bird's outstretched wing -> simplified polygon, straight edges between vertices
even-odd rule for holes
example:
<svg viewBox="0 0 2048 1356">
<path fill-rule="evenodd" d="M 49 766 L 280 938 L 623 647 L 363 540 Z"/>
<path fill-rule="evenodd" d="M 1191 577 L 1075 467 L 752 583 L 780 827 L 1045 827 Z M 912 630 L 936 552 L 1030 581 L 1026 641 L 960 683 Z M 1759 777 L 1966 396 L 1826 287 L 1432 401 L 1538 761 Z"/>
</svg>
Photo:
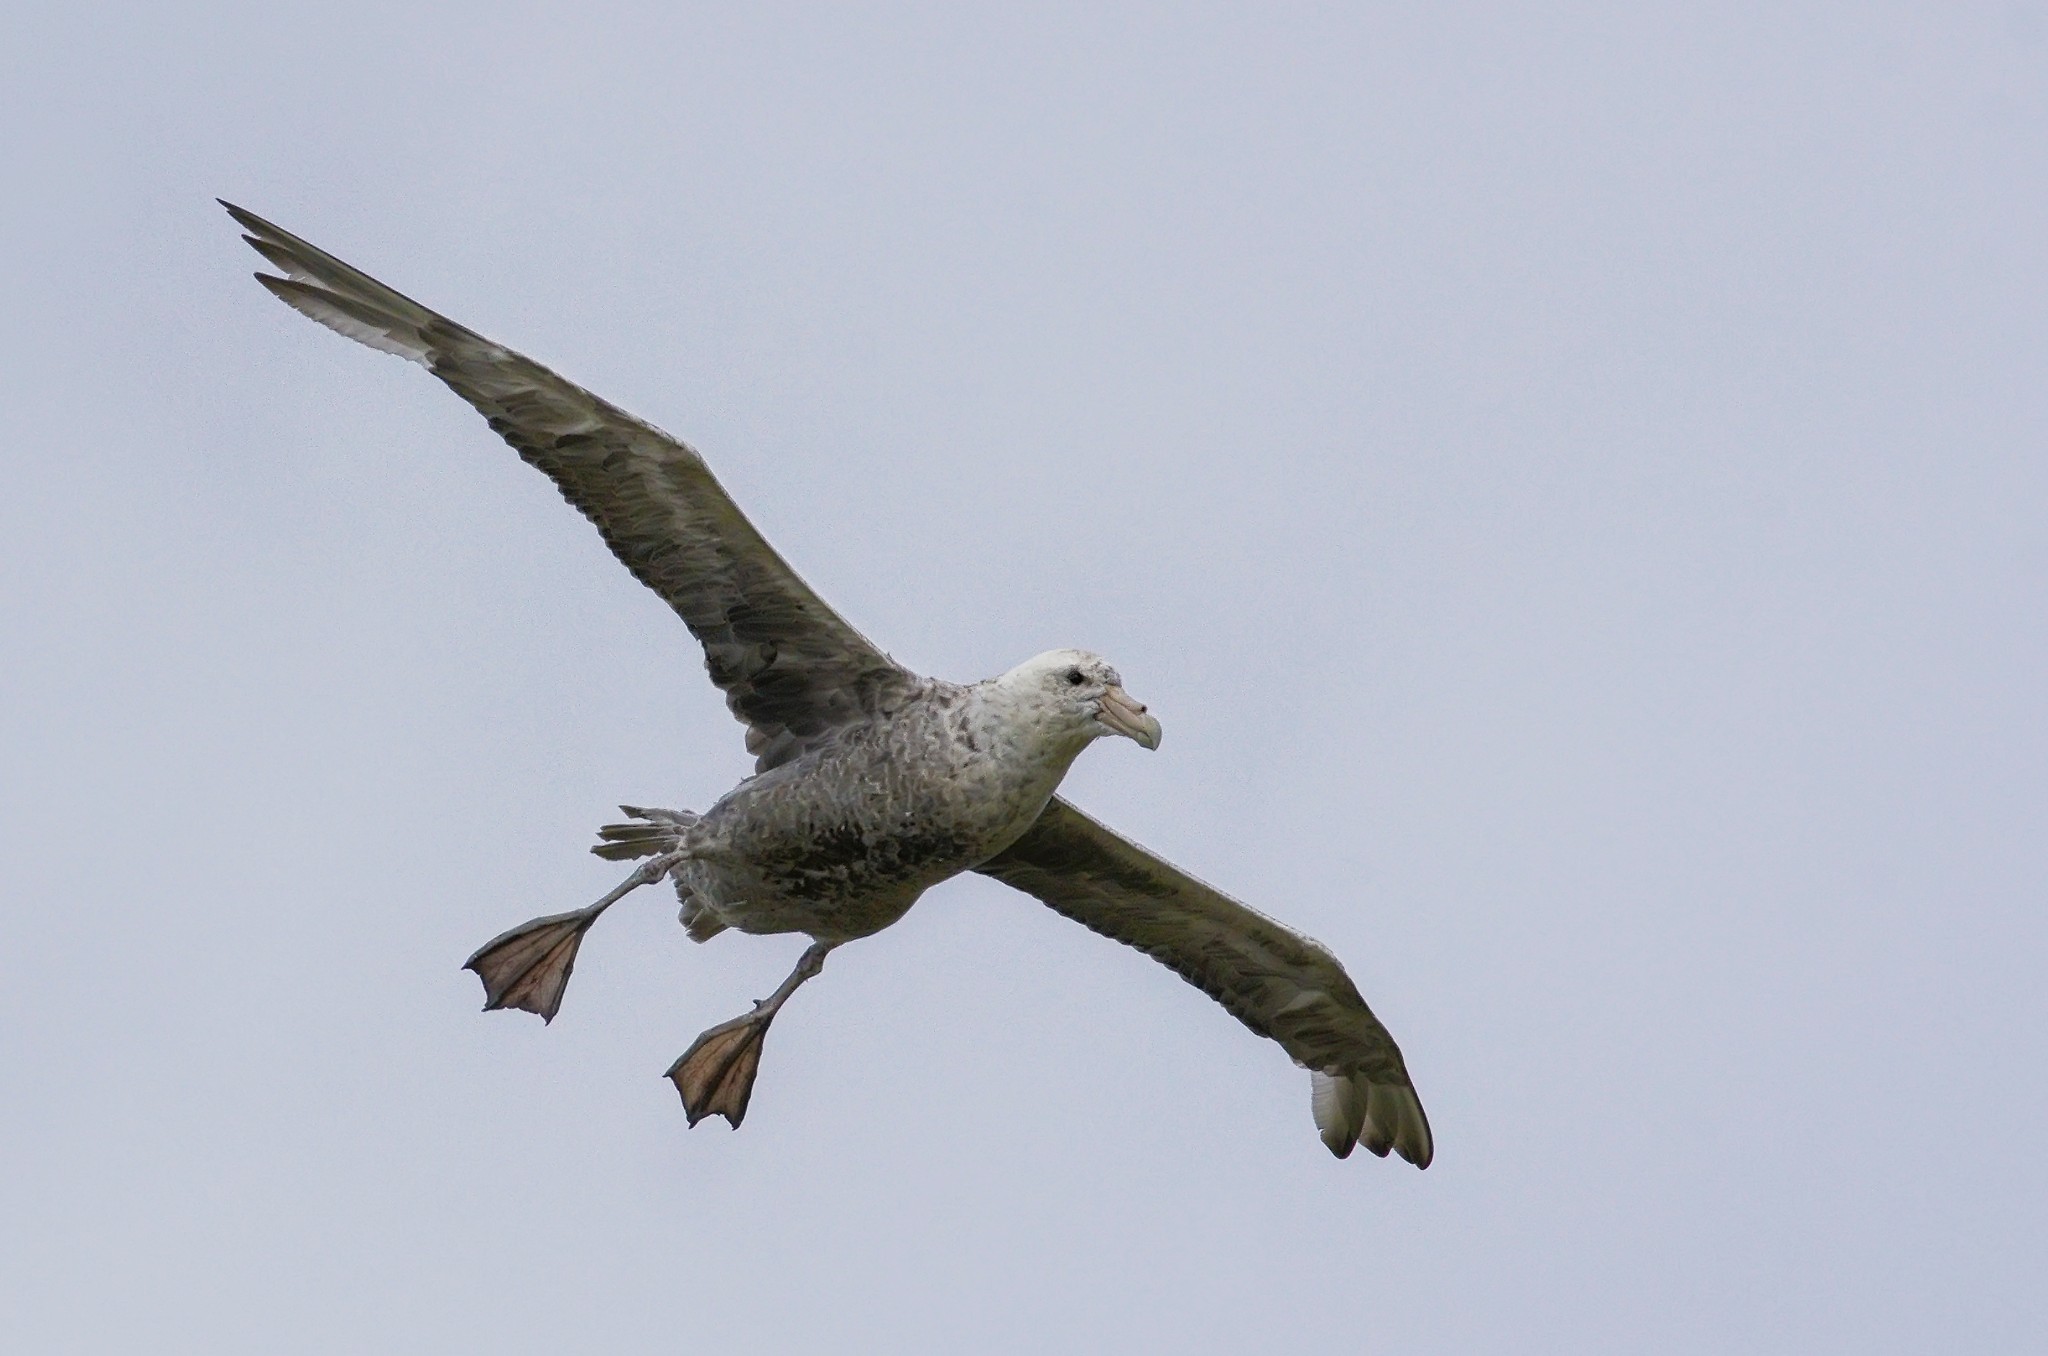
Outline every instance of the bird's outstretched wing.
<svg viewBox="0 0 2048 1356">
<path fill-rule="evenodd" d="M 418 362 L 475 407 L 524 459 L 548 475 L 571 503 L 593 522 L 619 561 L 674 609 L 703 646 L 707 671 L 747 730 L 747 746 L 761 771 L 787 761 L 826 732 L 893 708 L 919 691 L 922 681 L 889 658 L 826 605 L 778 555 L 738 509 L 693 448 L 531 361 L 434 312 L 259 217 L 224 202 L 251 246 L 287 276 L 255 275 L 269 291 L 306 316 L 371 347 Z"/>
<path fill-rule="evenodd" d="M 1428 1167 L 1434 1152 L 1428 1123 L 1395 1041 L 1365 1003 L 1340 963 L 1323 946 L 1212 889 L 1055 797 L 1031 830 L 978 870 L 1033 896 L 1088 928 L 1147 953 L 1211 996 L 1253 1031 L 1276 1041 L 1312 1075 L 1312 1109 L 1325 1144 L 1341 1159 L 1361 1140 L 1380 1157 L 1392 1150 L 1418 1167 Z"/>
</svg>

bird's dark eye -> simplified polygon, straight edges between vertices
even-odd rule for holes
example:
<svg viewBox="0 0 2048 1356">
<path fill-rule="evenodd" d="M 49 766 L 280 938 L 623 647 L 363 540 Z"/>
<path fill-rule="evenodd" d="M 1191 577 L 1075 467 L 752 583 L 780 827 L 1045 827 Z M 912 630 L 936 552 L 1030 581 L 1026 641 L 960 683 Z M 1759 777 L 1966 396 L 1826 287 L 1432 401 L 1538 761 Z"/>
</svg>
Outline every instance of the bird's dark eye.
<svg viewBox="0 0 2048 1356">
<path fill-rule="evenodd" d="M 1077 668 L 1069 670 L 1066 676 L 1067 682 L 1071 685 L 1077 686 L 1083 684 L 1085 680 L 1083 673 Z"/>
</svg>

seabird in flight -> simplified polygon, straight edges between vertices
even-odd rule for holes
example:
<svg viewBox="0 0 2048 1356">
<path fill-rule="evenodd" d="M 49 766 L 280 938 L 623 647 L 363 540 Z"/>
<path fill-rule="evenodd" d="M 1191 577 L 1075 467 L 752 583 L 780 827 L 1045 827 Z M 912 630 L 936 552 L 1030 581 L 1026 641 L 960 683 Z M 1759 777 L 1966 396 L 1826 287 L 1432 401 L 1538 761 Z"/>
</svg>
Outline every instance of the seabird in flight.
<svg viewBox="0 0 2048 1356">
<path fill-rule="evenodd" d="M 282 273 L 257 280 L 293 309 L 359 342 L 420 364 L 472 405 L 593 524 L 621 563 L 674 610 L 702 646 L 709 676 L 743 725 L 757 771 L 703 813 L 622 806 L 629 821 L 600 828 L 597 855 L 641 863 L 618 887 L 585 909 L 532 920 L 488 942 L 466 964 L 483 982 L 487 1006 L 555 1016 L 586 930 L 631 890 L 667 879 L 679 894 L 683 927 L 699 942 L 725 931 L 808 934 L 812 941 L 788 979 L 750 1012 L 705 1031 L 669 1070 L 692 1125 L 711 1113 L 742 1123 L 771 1020 L 836 947 L 894 924 L 930 886 L 974 870 L 1031 894 L 1061 914 L 1164 963 L 1311 1072 L 1313 1115 L 1325 1145 L 1342 1158 L 1358 1143 L 1426 1168 L 1434 1154 L 1430 1129 L 1398 1048 L 1335 957 L 1318 943 L 1216 891 L 1072 807 L 1055 793 L 1074 759 L 1097 738 L 1116 735 L 1156 750 L 1162 727 L 1099 655 L 1057 649 L 967 686 L 915 674 L 897 664 L 827 606 L 755 530 L 691 447 L 516 353 L 440 315 L 255 215 L 223 202 L 252 247 Z"/>
</svg>

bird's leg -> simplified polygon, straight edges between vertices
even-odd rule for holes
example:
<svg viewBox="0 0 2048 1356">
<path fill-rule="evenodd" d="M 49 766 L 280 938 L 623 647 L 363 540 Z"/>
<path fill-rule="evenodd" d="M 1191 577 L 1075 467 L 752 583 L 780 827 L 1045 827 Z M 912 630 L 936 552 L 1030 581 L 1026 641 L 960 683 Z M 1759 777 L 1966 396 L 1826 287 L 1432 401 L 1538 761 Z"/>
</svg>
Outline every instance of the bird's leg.
<svg viewBox="0 0 2048 1356">
<path fill-rule="evenodd" d="M 586 908 L 536 919 L 505 932 L 480 948 L 463 966 L 477 974 L 485 987 L 485 1010 L 512 1008 L 535 1013 L 549 1023 L 557 1012 L 584 933 L 606 909 L 637 888 L 660 881 L 688 853 L 674 849 L 646 860 L 614 890 Z"/>
<path fill-rule="evenodd" d="M 769 998 L 757 1002 L 752 1012 L 705 1031 L 666 1072 L 681 1096 L 691 1127 L 710 1114 L 724 1115 L 735 1129 L 744 1119 L 767 1031 L 776 1013 L 801 984 L 820 973 L 825 957 L 836 943 L 815 942 L 806 950 L 787 979 Z"/>
</svg>

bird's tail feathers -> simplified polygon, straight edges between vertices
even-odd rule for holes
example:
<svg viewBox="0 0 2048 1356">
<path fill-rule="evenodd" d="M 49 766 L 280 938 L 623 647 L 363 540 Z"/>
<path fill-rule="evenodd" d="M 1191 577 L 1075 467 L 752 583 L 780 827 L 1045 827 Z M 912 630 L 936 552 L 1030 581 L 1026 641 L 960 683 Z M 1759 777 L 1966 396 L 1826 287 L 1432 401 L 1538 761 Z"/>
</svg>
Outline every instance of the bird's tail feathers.
<svg viewBox="0 0 2048 1356">
<path fill-rule="evenodd" d="M 592 853 L 609 860 L 626 860 L 655 855 L 676 850 L 681 846 L 688 830 L 702 818 L 693 812 L 623 805 L 619 808 L 635 821 L 605 825 L 598 830 L 599 842 L 591 848 Z"/>
</svg>

